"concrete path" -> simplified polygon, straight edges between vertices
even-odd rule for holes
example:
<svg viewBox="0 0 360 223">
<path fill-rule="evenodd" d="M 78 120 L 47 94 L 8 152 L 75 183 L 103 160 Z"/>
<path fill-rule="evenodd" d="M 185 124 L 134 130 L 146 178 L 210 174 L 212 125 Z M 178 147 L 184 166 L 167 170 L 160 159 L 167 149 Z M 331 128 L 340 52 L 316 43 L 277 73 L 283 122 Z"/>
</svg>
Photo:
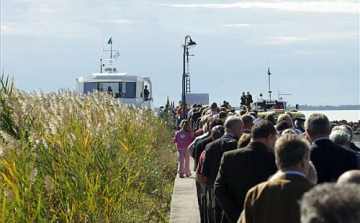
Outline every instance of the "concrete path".
<svg viewBox="0 0 360 223">
<path fill-rule="evenodd" d="M 200 217 L 198 204 L 197 199 L 195 181 L 195 172 L 192 171 L 192 176 L 188 178 L 181 178 L 177 175 L 174 186 L 171 204 L 170 223 L 200 223 Z M 193 169 L 193 160 L 192 162 L 191 169 Z"/>
</svg>

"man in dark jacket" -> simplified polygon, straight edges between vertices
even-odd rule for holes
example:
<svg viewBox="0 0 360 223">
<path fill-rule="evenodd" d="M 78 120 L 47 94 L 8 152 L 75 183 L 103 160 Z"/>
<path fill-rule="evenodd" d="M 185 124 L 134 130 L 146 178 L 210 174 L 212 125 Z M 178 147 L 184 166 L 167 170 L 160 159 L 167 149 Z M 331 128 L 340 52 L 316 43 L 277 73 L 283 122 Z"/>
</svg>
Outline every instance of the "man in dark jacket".
<svg viewBox="0 0 360 223">
<path fill-rule="evenodd" d="M 335 182 L 341 174 L 349 170 L 358 169 L 356 153 L 352 151 L 343 148 L 335 144 L 329 139 L 330 129 L 330 123 L 327 117 L 323 114 L 318 113 L 314 113 L 306 120 L 305 125 L 306 134 L 312 143 L 311 150 L 311 160 L 314 165 L 318 175 L 318 183 L 329 182 Z"/>
<path fill-rule="evenodd" d="M 225 134 L 220 138 L 210 143 L 206 147 L 206 151 L 205 156 L 203 162 L 201 173 L 204 177 L 208 178 L 210 187 L 211 194 L 214 194 L 213 184 L 214 184 L 218 171 L 220 163 L 221 158 L 224 152 L 236 149 L 238 140 L 241 136 L 243 132 L 244 128 L 242 120 L 240 118 L 233 116 L 226 118 L 224 126 L 225 130 Z M 210 196 L 210 200 L 213 205 L 214 211 L 209 213 L 209 219 L 218 219 L 214 221 L 217 222 L 221 219 L 221 210 L 215 200 L 213 196 Z"/>
<path fill-rule="evenodd" d="M 242 92 L 242 94 L 240 98 L 241 103 L 240 101 L 240 107 L 248 105 L 247 104 L 247 99 L 245 93 L 246 92 Z"/>
<path fill-rule="evenodd" d="M 222 127 L 223 123 L 220 119 L 216 118 L 211 118 L 210 122 L 209 123 L 209 132 L 211 133 L 209 136 L 199 140 L 196 144 L 194 149 L 195 151 L 195 155 L 194 159 L 195 163 L 195 169 L 198 165 L 198 164 L 201 154 L 205 149 L 206 145 L 212 142 L 213 140 L 213 136 L 212 131 L 213 127 L 221 125 Z M 204 196 L 202 187 L 196 180 L 197 195 L 200 213 L 201 218 L 201 222 L 204 222 L 204 219 L 205 213 L 201 212 L 204 210 L 202 206 L 204 205 L 202 201 L 202 197 Z"/>
<path fill-rule="evenodd" d="M 247 91 L 246 100 L 246 105 L 248 106 L 252 105 L 250 104 L 253 103 L 252 95 L 248 92 Z"/>
<path fill-rule="evenodd" d="M 215 193 L 216 199 L 219 203 L 221 208 L 223 211 L 222 222 L 236 222 L 238 219 L 243 208 L 245 197 L 249 189 L 259 183 L 266 181 L 270 176 L 276 172 L 275 157 L 271 150 L 274 146 L 277 136 L 274 126 L 269 122 L 264 120 L 259 120 L 252 128 L 250 144 L 246 147 L 227 152 L 222 156 L 220 167 L 215 184 Z"/>
</svg>

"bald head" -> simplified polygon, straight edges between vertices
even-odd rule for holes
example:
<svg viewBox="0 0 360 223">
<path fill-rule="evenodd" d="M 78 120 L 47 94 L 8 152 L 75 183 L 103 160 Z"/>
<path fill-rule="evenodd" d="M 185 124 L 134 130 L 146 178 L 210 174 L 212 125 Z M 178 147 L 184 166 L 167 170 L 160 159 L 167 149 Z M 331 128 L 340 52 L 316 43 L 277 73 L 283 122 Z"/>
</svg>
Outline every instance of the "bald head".
<svg viewBox="0 0 360 223">
<path fill-rule="evenodd" d="M 344 173 L 338 178 L 337 182 L 338 184 L 351 183 L 360 184 L 360 170 L 350 170 Z"/>
<path fill-rule="evenodd" d="M 244 129 L 244 126 L 242 121 L 239 117 L 233 116 L 229 116 L 226 120 L 224 124 L 225 130 L 225 132 L 231 133 L 240 138 Z"/>
</svg>

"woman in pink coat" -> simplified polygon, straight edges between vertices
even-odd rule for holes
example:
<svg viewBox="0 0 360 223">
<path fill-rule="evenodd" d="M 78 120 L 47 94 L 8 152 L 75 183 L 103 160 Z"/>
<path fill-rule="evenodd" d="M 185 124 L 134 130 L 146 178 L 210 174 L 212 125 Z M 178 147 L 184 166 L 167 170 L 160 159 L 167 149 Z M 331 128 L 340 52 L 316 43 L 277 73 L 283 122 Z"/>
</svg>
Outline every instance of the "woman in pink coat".
<svg viewBox="0 0 360 223">
<path fill-rule="evenodd" d="M 179 126 L 180 126 L 181 130 L 177 131 L 174 136 L 173 140 L 178 150 L 178 171 L 180 178 L 188 177 L 192 176 L 191 175 L 190 164 L 190 158 L 189 153 L 187 148 L 191 143 L 194 138 L 194 134 L 190 132 L 190 125 L 189 121 L 185 120 L 182 120 Z"/>
</svg>

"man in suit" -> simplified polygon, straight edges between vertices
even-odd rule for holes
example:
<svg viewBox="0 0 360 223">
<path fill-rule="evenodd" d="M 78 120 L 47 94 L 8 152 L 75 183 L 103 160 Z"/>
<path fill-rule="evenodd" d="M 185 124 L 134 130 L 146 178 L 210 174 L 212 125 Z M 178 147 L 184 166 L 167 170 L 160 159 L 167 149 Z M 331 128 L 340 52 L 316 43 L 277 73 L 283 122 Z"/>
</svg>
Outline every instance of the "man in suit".
<svg viewBox="0 0 360 223">
<path fill-rule="evenodd" d="M 306 134 L 312 143 L 311 150 L 311 159 L 316 169 L 318 176 L 318 183 L 329 182 L 335 182 L 341 174 L 349 170 L 354 169 L 358 169 L 356 153 L 352 151 L 343 148 L 335 144 L 329 139 L 330 129 L 330 123 L 327 117 L 323 114 L 318 113 L 314 113 L 306 120 L 305 125 Z"/>
<path fill-rule="evenodd" d="M 332 129 L 332 131 L 337 130 L 342 130 L 346 132 L 350 135 L 350 143 L 349 148 L 357 152 L 360 152 L 360 148 L 356 146 L 354 142 L 353 143 L 354 132 L 352 128 L 348 125 L 341 125 L 339 126 L 334 126 Z"/>
<path fill-rule="evenodd" d="M 224 126 L 225 130 L 225 134 L 220 138 L 210 143 L 206 146 L 206 150 L 201 171 L 201 174 L 208 179 L 210 194 L 211 192 L 210 200 L 212 203 L 213 210 L 209 210 L 209 220 L 216 219 L 214 222 L 220 221 L 221 217 L 221 210 L 219 206 L 215 201 L 214 194 L 214 189 L 213 185 L 215 181 L 218 171 L 220 163 L 221 158 L 224 152 L 236 149 L 238 140 L 241 136 L 244 128 L 243 123 L 240 118 L 235 116 L 231 116 L 226 119 Z"/>
<path fill-rule="evenodd" d="M 246 99 L 246 105 L 249 106 L 250 106 L 253 101 L 252 96 L 249 92 L 247 92 Z"/>
<path fill-rule="evenodd" d="M 195 163 L 195 168 L 198 166 L 199 160 L 202 153 L 205 149 L 206 145 L 210 143 L 215 140 L 214 137 L 212 133 L 212 129 L 216 126 L 221 126 L 224 124 L 223 123 L 220 119 L 216 118 L 212 118 L 209 122 L 209 130 L 210 134 L 209 136 L 199 140 L 195 146 L 195 155 L 194 159 Z M 204 191 L 201 185 L 196 181 L 197 195 L 200 213 L 201 218 L 201 222 L 205 222 L 204 217 L 206 215 L 202 212 L 204 209 L 203 207 L 204 203 L 202 202 L 202 198 L 204 195 Z"/>
<path fill-rule="evenodd" d="M 239 219 L 238 223 L 300 223 L 300 209 L 298 202 L 304 193 L 308 191 L 314 186 L 307 178 L 309 172 L 310 162 L 309 164 L 310 154 L 310 144 L 306 141 L 295 135 L 288 135 L 281 136 L 277 141 L 275 147 L 275 154 L 276 164 L 279 170 L 279 173 L 277 173 L 275 179 L 259 184 L 249 190 L 246 196 L 243 213 Z"/>
<path fill-rule="evenodd" d="M 201 154 L 205 149 L 206 145 L 214 141 L 212 135 L 211 136 L 212 129 L 213 127 L 224 124 L 220 119 L 216 118 L 210 118 L 209 125 L 209 132 L 210 132 L 209 136 L 203 138 L 198 141 L 194 148 L 194 155 L 195 169 L 198 164 L 199 159 Z"/>
<path fill-rule="evenodd" d="M 259 183 L 266 181 L 269 177 L 276 172 L 275 157 L 271 150 L 274 146 L 277 136 L 274 126 L 269 122 L 264 120 L 259 120 L 252 128 L 250 144 L 246 147 L 227 152 L 222 156 L 220 167 L 215 184 L 215 196 L 223 211 L 222 222 L 236 222 L 238 219 L 243 208 L 245 197 L 248 190 Z"/>
<path fill-rule="evenodd" d="M 247 104 L 247 99 L 245 93 L 246 92 L 242 92 L 241 99 L 240 97 L 241 104 L 240 102 L 240 107 L 248 105 Z"/>
<path fill-rule="evenodd" d="M 201 173 L 202 165 L 206 150 L 204 150 L 201 154 L 199 158 L 198 164 L 196 168 L 196 184 L 197 188 L 199 184 L 200 189 L 200 193 L 199 207 L 201 215 L 201 223 L 206 223 L 213 222 L 212 219 L 208 220 L 208 209 L 213 210 L 211 202 L 208 202 L 208 197 L 210 196 L 208 192 L 208 187 L 209 187 L 208 183 L 207 178 L 202 176 Z M 214 140 L 218 139 L 224 135 L 224 126 L 220 125 L 218 125 L 213 128 L 212 127 L 211 136 L 213 140 Z"/>
</svg>

